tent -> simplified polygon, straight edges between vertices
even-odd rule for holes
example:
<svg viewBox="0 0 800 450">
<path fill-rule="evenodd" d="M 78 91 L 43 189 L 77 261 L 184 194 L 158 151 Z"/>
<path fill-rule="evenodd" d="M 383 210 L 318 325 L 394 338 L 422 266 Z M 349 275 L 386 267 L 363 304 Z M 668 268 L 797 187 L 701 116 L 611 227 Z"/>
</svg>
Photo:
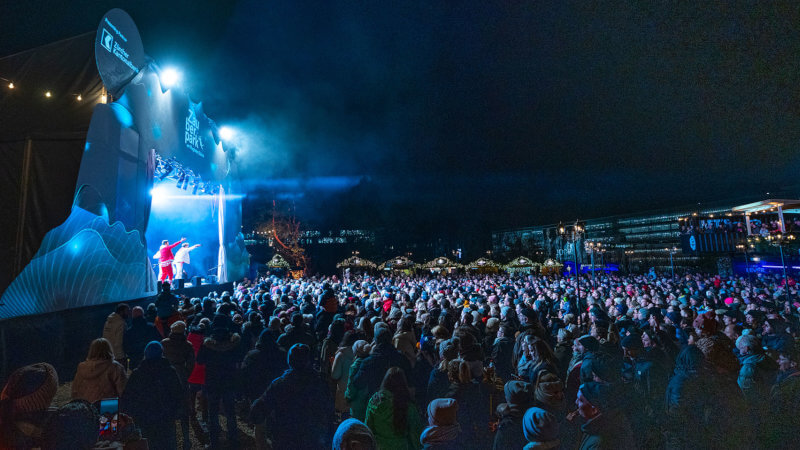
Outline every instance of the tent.
<svg viewBox="0 0 800 450">
<path fill-rule="evenodd" d="M 437 273 L 443 272 L 447 273 L 451 273 L 463 267 L 462 265 L 454 262 L 445 257 L 439 257 L 419 266 L 419 268 L 432 272 Z"/>
<path fill-rule="evenodd" d="M 563 264 L 559 263 L 559 262 L 552 259 L 547 259 L 541 266 L 540 270 L 541 274 L 545 276 L 554 275 L 561 275 L 563 268 Z"/>
<path fill-rule="evenodd" d="M 504 266 L 505 270 L 510 274 L 516 274 L 520 273 L 529 274 L 539 265 L 528 258 L 523 256 L 514 259 Z"/>
<path fill-rule="evenodd" d="M 352 256 L 338 263 L 336 267 L 340 269 L 345 269 L 349 268 L 354 269 L 374 269 L 377 267 L 376 264 L 364 258 L 356 256 Z"/>
<path fill-rule="evenodd" d="M 377 268 L 382 271 L 401 272 L 409 274 L 413 271 L 415 267 L 415 263 L 407 257 L 403 256 L 399 256 L 386 261 Z"/>
<path fill-rule="evenodd" d="M 476 273 L 498 273 L 501 268 L 501 266 L 496 262 L 484 257 L 478 259 L 467 265 L 468 271 Z"/>
</svg>

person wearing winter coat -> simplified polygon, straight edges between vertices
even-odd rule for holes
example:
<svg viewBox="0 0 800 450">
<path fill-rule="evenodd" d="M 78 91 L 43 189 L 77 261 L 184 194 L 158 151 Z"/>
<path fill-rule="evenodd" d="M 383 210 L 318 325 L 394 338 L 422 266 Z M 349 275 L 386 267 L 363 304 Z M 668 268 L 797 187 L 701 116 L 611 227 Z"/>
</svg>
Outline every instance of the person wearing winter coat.
<svg viewBox="0 0 800 450">
<path fill-rule="evenodd" d="M 413 330 L 414 320 L 413 316 L 407 315 L 402 318 L 398 324 L 398 330 L 394 335 L 392 341 L 392 345 L 402 354 L 406 357 L 413 368 L 416 361 L 416 355 L 417 351 L 416 347 L 417 341 Z"/>
<path fill-rule="evenodd" d="M 332 366 L 336 353 L 345 333 L 345 321 L 341 319 L 336 319 L 330 324 L 327 336 L 322 342 L 320 348 L 320 358 L 319 362 L 320 368 L 320 374 L 323 379 L 327 381 L 332 394 L 335 392 L 335 383 L 331 377 Z"/>
<path fill-rule="evenodd" d="M 688 448 L 695 444 L 699 444 L 693 436 L 687 435 L 686 430 L 690 426 L 706 423 L 706 409 L 710 406 L 707 401 L 708 395 L 704 378 L 711 376 L 705 367 L 705 357 L 700 349 L 693 345 L 684 348 L 677 357 L 673 376 L 668 383 L 665 395 L 666 414 L 667 418 L 665 422 L 666 438 L 671 448 Z"/>
<path fill-rule="evenodd" d="M 194 325 L 190 329 L 187 340 L 192 346 L 195 358 L 195 363 L 193 369 L 188 378 L 189 392 L 189 414 L 190 420 L 195 427 L 199 429 L 199 422 L 197 421 L 196 404 L 199 400 L 203 423 L 208 423 L 208 410 L 207 399 L 203 387 L 205 384 L 205 365 L 197 362 L 197 355 L 210 328 L 210 319 L 203 317 Z"/>
<path fill-rule="evenodd" d="M 250 421 L 255 424 L 267 420 L 268 428 L 272 430 L 272 447 L 276 449 L 296 449 L 301 450 L 330 448 L 334 410 L 333 401 L 326 386 L 312 366 L 311 349 L 304 344 L 295 344 L 290 350 L 288 356 L 288 370 L 280 377 L 274 380 L 266 390 L 251 406 Z"/>
<path fill-rule="evenodd" d="M 384 324 L 375 326 L 375 334 L 371 354 L 361 362 L 359 370 L 352 375 L 352 384 L 355 388 L 365 390 L 369 399 L 376 392 L 377 392 L 388 369 L 392 367 L 398 367 L 402 369 L 408 378 L 411 373 L 411 366 L 407 358 L 395 349 L 391 344 L 392 335 L 388 327 Z"/>
<path fill-rule="evenodd" d="M 512 361 L 515 342 L 513 336 L 511 328 L 506 325 L 501 325 L 499 329 L 491 350 L 491 359 L 494 365 L 496 376 L 505 381 L 511 380 L 511 375 L 513 371 L 513 366 Z"/>
<path fill-rule="evenodd" d="M 515 449 L 524 447 L 528 442 L 524 435 L 522 426 L 525 413 L 532 404 L 534 399 L 534 388 L 530 383 L 514 380 L 506 383 L 504 387 L 504 391 L 506 402 L 498 405 L 496 410 L 496 414 L 499 419 L 497 430 L 494 440 L 493 450 Z"/>
<path fill-rule="evenodd" d="M 188 379 L 194 368 L 195 362 L 195 354 L 191 343 L 187 341 L 185 333 L 185 323 L 181 321 L 176 321 L 170 328 L 169 336 L 161 341 L 163 347 L 164 357 L 172 364 L 179 376 L 182 386 L 188 389 Z"/>
<path fill-rule="evenodd" d="M 163 357 L 163 348 L 160 342 L 152 341 L 145 348 L 143 361 L 132 373 L 119 402 L 120 410 L 131 416 L 136 424 L 141 429 L 143 437 L 148 439 L 148 446 L 153 449 L 169 449 L 177 447 L 175 420 L 186 417 L 187 409 L 184 392 L 178 374 L 168 360 Z"/>
<path fill-rule="evenodd" d="M 351 367 L 355 358 L 353 350 L 353 345 L 356 339 L 356 335 L 351 331 L 347 331 L 344 335 L 334 357 L 330 376 L 332 380 L 336 384 L 335 397 L 335 406 L 337 413 L 342 414 L 349 412 L 350 407 L 345 397 L 345 393 L 347 389 Z"/>
<path fill-rule="evenodd" d="M 612 449 L 628 449 L 636 448 L 636 442 L 630 424 L 625 416 L 614 406 L 612 401 L 611 386 L 605 383 L 589 382 L 580 386 L 575 404 L 578 412 L 585 422 L 581 427 L 583 434 L 580 445 L 580 450 Z"/>
<path fill-rule="evenodd" d="M 450 388 L 450 381 L 448 373 L 449 362 L 458 359 L 458 346 L 451 340 L 445 340 L 439 344 L 439 350 L 440 362 L 431 370 L 428 381 L 427 388 L 427 399 L 430 401 L 437 398 L 445 398 Z"/>
<path fill-rule="evenodd" d="M 461 438 L 461 428 L 457 416 L 459 407 L 456 400 L 449 398 L 439 398 L 431 401 L 427 408 L 428 424 L 429 426 L 425 428 L 420 436 L 420 442 L 424 450 L 460 450 L 464 448 Z"/>
<path fill-rule="evenodd" d="M 258 340 L 263 329 L 265 328 L 260 313 L 255 311 L 253 311 L 248 314 L 248 321 L 242 325 L 241 333 L 243 350 L 246 353 L 254 348 Z"/>
<path fill-rule="evenodd" d="M 150 342 L 155 340 L 159 341 L 163 338 L 152 324 L 148 323 L 144 315 L 144 310 L 140 307 L 134 307 L 131 312 L 131 325 L 124 334 L 123 343 L 123 347 L 129 361 L 129 368 L 135 369 L 143 357 L 143 352 L 146 345 Z"/>
<path fill-rule="evenodd" d="M 771 448 L 778 448 L 794 441 L 796 434 L 796 430 L 800 429 L 800 419 L 796 413 L 800 408 L 800 359 L 794 345 L 788 343 L 779 354 L 778 360 L 779 370 L 776 380 L 771 389 L 769 409 L 771 417 L 769 426 L 773 431 L 768 434 L 767 438 Z"/>
<path fill-rule="evenodd" d="M 290 331 L 284 333 L 278 337 L 277 341 L 278 345 L 288 352 L 291 347 L 298 343 L 302 343 L 310 347 L 313 351 L 316 347 L 317 341 L 314 335 L 310 334 L 304 322 L 303 315 L 300 313 L 294 313 L 291 317 L 291 323 L 292 327 Z"/>
<path fill-rule="evenodd" d="M 525 412 L 522 421 L 523 434 L 526 441 L 524 446 L 524 450 L 534 450 L 557 449 L 561 447 L 561 441 L 559 440 L 560 430 L 558 418 L 550 412 L 544 409 L 536 407 L 532 407 Z"/>
<path fill-rule="evenodd" d="M 764 353 L 759 338 L 753 335 L 744 335 L 738 339 L 736 345 L 740 352 L 741 358 L 741 366 L 737 382 L 742 392 L 749 411 L 750 419 L 756 430 L 760 430 L 762 424 L 766 424 L 766 417 L 768 410 L 770 389 L 777 372 L 778 367 L 777 363 Z"/>
<path fill-rule="evenodd" d="M 241 378 L 243 382 L 243 392 L 249 400 L 253 401 L 260 396 L 275 379 L 281 376 L 288 367 L 286 360 L 287 353 L 278 346 L 272 330 L 266 329 L 261 332 L 254 349 L 248 352 L 244 359 L 241 369 Z"/>
<path fill-rule="evenodd" d="M 491 446 L 488 430 L 490 417 L 490 393 L 487 385 L 481 381 L 477 380 L 472 377 L 468 363 L 462 360 L 454 360 L 448 364 L 448 374 L 451 383 L 449 392 L 445 397 L 456 399 L 459 405 L 458 418 L 463 425 L 462 430 L 463 442 L 473 444 L 475 448 L 487 448 Z"/>
<path fill-rule="evenodd" d="M 235 395 L 237 387 L 237 371 L 240 358 L 240 335 L 231 332 L 228 323 L 222 315 L 217 315 L 212 323 L 210 336 L 205 339 L 197 355 L 197 363 L 205 365 L 206 369 L 204 389 L 207 395 L 209 415 L 209 429 L 212 449 L 218 447 L 220 428 L 218 415 L 220 406 L 222 402 L 227 422 L 228 443 L 234 445 L 238 442 L 238 434 L 235 410 Z"/>
<path fill-rule="evenodd" d="M 363 340 L 359 340 L 354 343 L 352 348 L 354 359 L 349 369 L 347 387 L 345 393 L 345 399 L 350 406 L 350 416 L 362 422 L 365 418 L 367 405 L 369 398 L 366 391 L 366 387 L 360 388 L 354 386 L 353 381 L 354 374 L 359 371 L 364 360 L 369 356 L 371 349 L 370 344 Z"/>
<path fill-rule="evenodd" d="M 109 342 L 103 338 L 98 338 L 91 343 L 86 360 L 79 364 L 71 386 L 72 399 L 81 399 L 93 403 L 103 399 L 119 397 L 124 390 L 127 380 L 127 375 L 123 366 L 114 359 L 114 354 Z"/>
<path fill-rule="evenodd" d="M 334 435 L 331 450 L 377 450 L 377 443 L 371 430 L 362 422 L 354 418 L 350 418 L 343 421 L 338 427 Z"/>
<path fill-rule="evenodd" d="M 127 368 L 127 360 L 123 344 L 124 335 L 127 328 L 127 320 L 129 319 L 131 312 L 129 305 L 122 303 L 116 307 L 115 312 L 109 314 L 104 325 L 103 330 L 102 337 L 109 341 L 113 351 L 115 360 Z"/>
<path fill-rule="evenodd" d="M 373 433 L 381 450 L 403 450 L 420 448 L 420 435 L 422 427 L 418 412 L 413 402 L 406 380 L 405 372 L 397 367 L 392 367 L 387 371 L 380 388 L 370 399 L 367 408 L 365 423 Z"/>
</svg>

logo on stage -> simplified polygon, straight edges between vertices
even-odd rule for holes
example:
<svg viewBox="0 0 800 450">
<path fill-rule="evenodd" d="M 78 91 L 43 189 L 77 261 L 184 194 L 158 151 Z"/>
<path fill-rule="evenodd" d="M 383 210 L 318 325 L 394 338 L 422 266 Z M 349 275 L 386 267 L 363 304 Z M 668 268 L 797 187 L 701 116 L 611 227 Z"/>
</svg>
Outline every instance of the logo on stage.
<svg viewBox="0 0 800 450">
<path fill-rule="evenodd" d="M 696 236 L 690 236 L 689 241 L 689 246 L 692 251 L 696 251 L 697 249 L 697 243 L 695 237 Z"/>
<path fill-rule="evenodd" d="M 203 158 L 205 158 L 203 144 L 199 131 L 200 127 L 200 123 L 193 108 L 190 106 L 188 110 L 188 115 L 185 124 L 185 144 L 192 152 Z"/>
<path fill-rule="evenodd" d="M 113 36 L 109 33 L 107 29 L 104 28 L 102 31 L 102 35 L 101 44 L 104 48 L 110 52 L 112 51 Z"/>
</svg>

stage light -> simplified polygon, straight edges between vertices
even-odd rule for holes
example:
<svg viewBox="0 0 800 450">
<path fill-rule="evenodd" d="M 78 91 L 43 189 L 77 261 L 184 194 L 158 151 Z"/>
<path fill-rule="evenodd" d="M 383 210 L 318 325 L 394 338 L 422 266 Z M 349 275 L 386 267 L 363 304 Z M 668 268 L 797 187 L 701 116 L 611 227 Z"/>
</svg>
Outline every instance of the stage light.
<svg viewBox="0 0 800 450">
<path fill-rule="evenodd" d="M 9 82 L 8 87 L 10 89 L 14 89 L 15 87 L 14 83 L 13 82 Z"/>
<path fill-rule="evenodd" d="M 160 74 L 160 79 L 163 86 L 169 88 L 176 85 L 180 80 L 181 77 L 179 72 L 173 68 L 165 68 Z"/>
<path fill-rule="evenodd" d="M 223 126 L 219 128 L 219 134 L 220 138 L 227 141 L 231 140 L 234 136 L 235 134 L 233 129 L 229 127 L 225 126 Z"/>
<path fill-rule="evenodd" d="M 78 100 L 76 101 L 82 101 L 82 95 L 80 94 L 78 94 L 76 99 Z"/>
<path fill-rule="evenodd" d="M 44 97 L 50 98 L 52 95 L 50 91 L 46 91 L 44 95 L 46 96 Z"/>
<path fill-rule="evenodd" d="M 108 98 L 106 94 L 103 94 L 101 97 L 101 103 L 106 104 L 108 99 Z"/>
</svg>

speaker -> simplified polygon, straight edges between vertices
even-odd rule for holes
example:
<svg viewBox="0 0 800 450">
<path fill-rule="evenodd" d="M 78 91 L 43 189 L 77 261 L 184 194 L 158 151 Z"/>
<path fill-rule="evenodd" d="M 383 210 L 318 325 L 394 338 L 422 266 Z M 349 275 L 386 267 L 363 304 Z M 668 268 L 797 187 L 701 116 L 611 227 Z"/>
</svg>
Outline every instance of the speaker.
<svg viewBox="0 0 800 450">
<path fill-rule="evenodd" d="M 184 289 L 185 280 L 183 279 L 174 279 L 172 283 L 172 288 L 173 290 L 180 289 Z"/>
<path fill-rule="evenodd" d="M 217 284 L 217 279 L 216 275 L 211 275 L 207 277 L 207 281 L 211 284 Z"/>
<path fill-rule="evenodd" d="M 196 276 L 192 278 L 192 283 L 193 287 L 196 287 L 201 285 L 202 283 L 202 277 L 200 276 Z"/>
</svg>

